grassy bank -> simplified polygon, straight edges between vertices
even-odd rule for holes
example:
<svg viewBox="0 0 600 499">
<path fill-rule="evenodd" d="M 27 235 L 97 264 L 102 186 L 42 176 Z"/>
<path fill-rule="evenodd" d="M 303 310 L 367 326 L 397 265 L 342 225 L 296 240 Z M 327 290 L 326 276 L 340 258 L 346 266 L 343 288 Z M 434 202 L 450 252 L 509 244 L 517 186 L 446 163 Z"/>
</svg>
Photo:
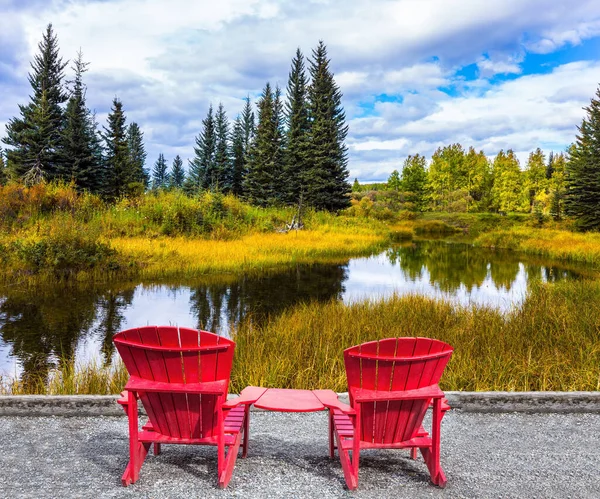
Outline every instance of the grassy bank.
<svg viewBox="0 0 600 499">
<path fill-rule="evenodd" d="M 262 324 L 247 321 L 232 333 L 237 345 L 230 391 L 237 392 L 247 385 L 298 388 L 329 388 L 339 391 L 346 390 L 342 351 L 349 346 L 374 339 L 397 336 L 426 336 L 443 340 L 455 346 L 455 352 L 442 381 L 443 390 L 483 391 L 487 390 L 534 391 L 600 390 L 600 282 L 584 280 L 534 286 L 522 307 L 505 314 L 487 307 L 457 307 L 443 301 L 414 296 L 397 297 L 382 301 L 369 301 L 346 305 L 336 302 L 299 305 Z M 118 393 L 126 377 L 120 365 L 114 370 L 104 370 L 96 366 L 75 367 L 67 363 L 64 375 L 60 370 L 52 376 L 50 386 L 46 388 L 40 384 L 13 385 L 13 393 Z M 5 379 L 3 391 L 10 391 L 10 383 Z"/>
<path fill-rule="evenodd" d="M 348 306 L 337 302 L 299 306 L 262 326 L 245 323 L 234 336 L 238 345 L 233 378 L 233 392 L 250 385 L 346 390 L 342 354 L 343 348 L 366 341 L 392 336 L 425 336 L 444 340 L 455 347 L 455 353 L 441 384 L 445 390 L 505 390 L 516 391 L 539 390 L 600 390 L 600 283 L 591 280 L 539 286 L 533 289 L 522 307 L 506 314 L 484 307 L 460 308 L 441 301 L 416 296 L 398 297 L 384 301 L 358 303 Z"/>
<path fill-rule="evenodd" d="M 70 186 L 41 184 L 30 188 L 11 184 L 0 190 L 0 280 L 93 280 L 178 277 L 210 272 L 238 272 L 299 263 L 327 262 L 372 252 L 389 240 L 389 230 L 383 223 L 363 218 L 337 216 L 329 213 L 307 211 L 303 218 L 305 230 L 287 232 L 283 230 L 296 214 L 292 208 L 260 208 L 244 203 L 235 197 L 209 193 L 191 199 L 180 192 L 149 193 L 134 199 L 125 199 L 113 205 L 106 205 L 95 196 L 76 193 Z"/>
<path fill-rule="evenodd" d="M 556 259 L 589 264 L 595 267 L 600 267 L 600 233 L 579 233 L 563 230 L 516 227 L 508 230 L 498 230 L 483 234 L 476 238 L 475 244 L 484 247 L 506 248 L 512 250 Z"/>
</svg>

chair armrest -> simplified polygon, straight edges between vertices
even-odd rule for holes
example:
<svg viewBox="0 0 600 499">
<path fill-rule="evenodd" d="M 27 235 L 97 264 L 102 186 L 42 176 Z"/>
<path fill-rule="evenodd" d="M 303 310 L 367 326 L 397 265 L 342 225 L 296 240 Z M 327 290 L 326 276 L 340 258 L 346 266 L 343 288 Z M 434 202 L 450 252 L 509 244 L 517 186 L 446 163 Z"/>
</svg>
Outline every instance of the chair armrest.
<svg viewBox="0 0 600 499">
<path fill-rule="evenodd" d="M 405 400 L 428 399 L 443 398 L 444 394 L 437 384 L 413 390 L 391 391 L 372 390 L 361 388 L 350 388 L 354 401 L 359 402 L 388 401 L 389 400 Z"/>
<path fill-rule="evenodd" d="M 348 405 L 339 401 L 338 397 L 333 391 L 329 390 L 313 390 L 313 394 L 317 397 L 322 404 L 329 409 L 336 409 L 340 411 L 345 414 L 351 415 L 355 415 L 356 413 L 355 409 Z"/>
<path fill-rule="evenodd" d="M 128 405 L 129 401 L 128 400 L 128 396 L 126 391 L 124 391 L 120 393 L 120 398 L 117 399 L 117 403 L 123 406 Z"/>
<path fill-rule="evenodd" d="M 441 404 L 441 408 L 442 412 L 445 412 L 451 409 L 451 407 L 448 402 L 446 398 L 442 398 Z"/>
<path fill-rule="evenodd" d="M 191 383 L 186 384 L 182 383 L 174 383 L 145 380 L 132 375 L 125 387 L 125 390 L 137 392 L 152 392 L 175 393 L 194 393 L 211 395 L 225 395 L 227 388 L 227 380 L 222 380 L 209 382 Z"/>
<path fill-rule="evenodd" d="M 255 403 L 264 393 L 268 389 L 266 388 L 250 386 L 243 389 L 239 397 L 229 400 L 224 403 L 222 407 L 225 409 L 230 409 L 242 404 L 251 405 Z"/>
</svg>

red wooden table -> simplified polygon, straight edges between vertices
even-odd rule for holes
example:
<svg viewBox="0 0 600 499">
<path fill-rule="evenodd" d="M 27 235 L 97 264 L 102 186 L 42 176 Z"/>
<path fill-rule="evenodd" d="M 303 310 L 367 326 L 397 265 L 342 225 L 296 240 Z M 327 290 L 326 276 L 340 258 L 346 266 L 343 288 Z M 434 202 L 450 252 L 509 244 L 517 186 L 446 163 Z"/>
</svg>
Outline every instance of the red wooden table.
<svg viewBox="0 0 600 499">
<path fill-rule="evenodd" d="M 351 410 L 349 406 L 340 402 L 335 392 L 331 390 L 303 390 L 287 389 L 265 388 L 250 386 L 242 390 L 238 398 L 227 401 L 223 406 L 232 408 L 242 404 L 247 405 L 253 405 L 258 408 L 271 411 L 286 412 L 315 412 L 327 409 L 338 409 L 346 411 Z"/>
<path fill-rule="evenodd" d="M 336 393 L 331 390 L 305 390 L 265 388 L 249 386 L 242 390 L 238 398 L 229 400 L 224 404 L 224 408 L 233 408 L 242 404 L 246 406 L 245 433 L 245 440 L 249 435 L 249 407 L 253 405 L 264 410 L 282 412 L 315 412 L 329 409 L 329 448 L 330 456 L 333 456 L 334 446 L 333 435 L 331 431 L 333 414 L 336 409 L 348 414 L 355 414 L 354 409 L 338 400 Z M 244 457 L 246 448 L 244 446 Z"/>
</svg>

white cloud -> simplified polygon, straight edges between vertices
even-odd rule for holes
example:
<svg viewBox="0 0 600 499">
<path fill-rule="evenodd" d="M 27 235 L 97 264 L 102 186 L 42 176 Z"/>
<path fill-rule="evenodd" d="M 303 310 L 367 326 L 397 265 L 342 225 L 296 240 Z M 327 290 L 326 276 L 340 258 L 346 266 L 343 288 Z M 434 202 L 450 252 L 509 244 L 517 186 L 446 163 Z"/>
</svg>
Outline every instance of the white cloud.
<svg viewBox="0 0 600 499">
<path fill-rule="evenodd" d="M 565 144 L 572 140 L 574 128 L 598 81 L 598 69 L 592 62 L 558 68 L 551 74 L 537 77 L 522 76 L 520 65 L 525 51 L 550 52 L 562 46 L 577 44 L 600 33 L 600 13 L 595 0 L 554 0 L 550 9 L 547 0 L 504 0 L 491 7 L 485 0 L 363 0 L 333 1 L 223 0 L 219 2 L 178 0 L 122 0 L 77 2 L 62 0 L 49 0 L 28 8 L 7 6 L 0 21 L 0 124 L 17 113 L 17 103 L 26 102 L 29 91 L 26 81 L 28 65 L 47 22 L 53 22 L 65 58 L 72 58 L 80 46 L 91 65 L 87 75 L 89 104 L 104 118 L 115 94 L 122 98 L 128 119 L 137 121 L 145 132 L 150 164 L 160 152 L 191 157 L 194 138 L 209 104 L 223 101 L 231 120 L 242 107 L 245 95 L 255 98 L 267 80 L 285 87 L 290 60 L 298 45 L 308 54 L 320 38 L 327 43 L 336 80 L 341 87 L 349 123 L 350 171 L 362 178 L 386 177 L 408 153 L 430 153 L 440 144 L 457 141 L 476 144 L 490 152 L 499 147 L 529 148 L 542 144 Z M 480 79 L 465 82 L 454 74 L 461 66 L 477 63 Z M 520 75 L 513 81 L 493 86 L 485 78 L 500 74 Z M 451 97 L 438 88 L 455 88 Z"/>
</svg>

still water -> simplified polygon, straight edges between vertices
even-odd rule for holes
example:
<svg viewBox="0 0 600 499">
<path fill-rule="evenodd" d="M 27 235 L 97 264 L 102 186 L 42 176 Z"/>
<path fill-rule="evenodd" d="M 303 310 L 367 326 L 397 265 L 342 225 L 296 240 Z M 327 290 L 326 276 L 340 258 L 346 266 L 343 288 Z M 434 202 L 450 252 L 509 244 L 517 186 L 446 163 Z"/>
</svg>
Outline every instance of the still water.
<svg viewBox="0 0 600 499">
<path fill-rule="evenodd" d="M 258 320 L 281 311 L 300 302 L 312 300 L 342 300 L 347 303 L 361 299 L 411 293 L 443 298 L 462 305 L 476 304 L 492 306 L 504 310 L 520 305 L 525 298 L 529 284 L 535 280 L 550 281 L 579 278 L 583 273 L 546 260 L 533 259 L 503 251 L 494 251 L 440 241 L 422 241 L 392 247 L 378 255 L 351 259 L 345 264 L 300 266 L 282 271 L 270 271 L 259 274 L 210 276 L 174 283 L 136 283 L 124 285 L 57 286 L 29 289 L 16 285 L 0 288 L 0 375 L 19 376 L 25 373 L 44 372 L 60 357 L 83 361 L 96 359 L 100 362 L 110 362 L 114 353 L 111 337 L 121 329 L 148 324 L 168 324 L 195 327 L 226 334 L 230 327 L 249 315 Z"/>
</svg>

